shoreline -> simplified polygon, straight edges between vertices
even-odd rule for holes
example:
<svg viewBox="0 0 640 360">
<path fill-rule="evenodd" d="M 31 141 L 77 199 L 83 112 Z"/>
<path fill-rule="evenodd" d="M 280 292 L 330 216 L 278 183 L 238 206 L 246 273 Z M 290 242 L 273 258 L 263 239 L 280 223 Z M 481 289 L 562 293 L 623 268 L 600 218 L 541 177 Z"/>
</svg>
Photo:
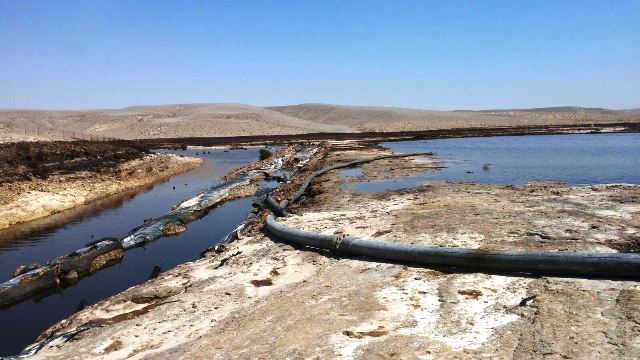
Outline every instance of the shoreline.
<svg viewBox="0 0 640 360">
<path fill-rule="evenodd" d="M 640 287 L 636 282 L 536 276 L 522 276 L 459 272 L 333 255 L 280 241 L 256 226 L 234 243 L 227 244 L 221 253 L 175 267 L 154 279 L 96 303 L 51 327 L 43 336 L 70 330 L 89 321 L 106 321 L 109 325 L 79 334 L 73 341 L 44 349 L 34 358 L 162 358 L 180 356 L 193 358 L 270 357 L 364 358 L 374 356 L 409 356 L 475 358 L 481 356 L 527 358 L 551 355 L 559 357 L 635 357 L 640 355 L 633 336 L 640 297 Z M 613 252 L 640 233 L 638 186 L 602 185 L 579 187 L 540 182 L 520 186 L 467 183 L 423 185 L 415 188 L 366 194 L 341 191 L 346 181 L 333 171 L 313 181 L 311 191 L 290 209 L 292 216 L 282 220 L 288 226 L 331 234 L 340 233 L 396 242 L 408 241 L 434 246 L 454 246 L 484 249 L 518 249 Z M 383 177 L 398 178 L 422 171 L 434 171 L 432 162 L 421 157 L 408 160 L 390 159 L 364 164 L 360 180 Z M 389 152 L 356 141 L 331 144 L 326 157 L 314 159 L 304 176 L 318 167 Z M 571 344 L 589 338 L 590 347 L 576 347 Z M 273 195 L 282 201 L 287 189 Z"/>
<path fill-rule="evenodd" d="M 117 166 L 96 171 L 87 170 L 79 171 L 68 174 L 54 174 L 45 179 L 33 179 L 5 184 L 0 190 L 2 196 L 10 201 L 3 201 L 0 205 L 0 230 L 10 230 L 12 225 L 21 224 L 82 206 L 90 206 L 93 202 L 115 196 L 154 184 L 175 175 L 194 169 L 202 164 L 202 160 L 197 158 L 181 157 L 175 155 L 151 154 L 119 164 Z"/>
</svg>

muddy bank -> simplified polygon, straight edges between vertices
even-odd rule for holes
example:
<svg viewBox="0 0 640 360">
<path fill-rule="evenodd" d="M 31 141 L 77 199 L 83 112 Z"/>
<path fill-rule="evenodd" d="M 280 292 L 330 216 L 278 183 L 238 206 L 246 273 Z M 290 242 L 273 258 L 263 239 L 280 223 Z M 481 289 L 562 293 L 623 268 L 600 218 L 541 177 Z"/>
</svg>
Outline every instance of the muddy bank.
<svg viewBox="0 0 640 360">
<path fill-rule="evenodd" d="M 637 282 L 495 275 L 383 263 L 361 258 L 342 258 L 323 252 L 291 246 L 267 235 L 257 228 L 219 253 L 161 274 L 158 278 L 87 308 L 51 328 L 47 334 L 71 330 L 88 322 L 104 325 L 78 335 L 74 340 L 45 348 L 36 358 L 273 358 L 508 358 L 634 358 L 639 356 L 637 306 L 640 290 Z M 534 249 L 538 250 L 614 252 L 637 241 L 640 231 L 640 203 L 638 186 L 616 185 L 573 187 L 552 183 L 535 183 L 523 186 L 466 184 L 434 184 L 406 190 L 364 194 L 345 191 L 344 180 L 335 171 L 313 181 L 309 194 L 289 210 L 293 215 L 281 221 L 286 225 L 326 233 L 341 233 L 390 241 L 484 249 Z M 429 156 L 406 159 L 393 159 L 367 164 L 358 179 L 403 176 L 422 171 L 437 171 Z M 325 159 L 310 165 L 308 171 L 337 162 L 380 154 L 384 151 L 348 143 L 334 143 Z M 283 189 L 276 200 L 281 200 L 288 195 Z"/>
<path fill-rule="evenodd" d="M 67 151 L 66 147 L 58 149 L 59 154 L 42 149 L 36 150 L 31 149 L 24 153 L 17 151 L 12 155 L 10 151 L 3 152 L 4 170 L 2 176 L 7 179 L 0 188 L 0 230 L 14 224 L 40 218 L 130 190 L 148 185 L 182 172 L 198 167 L 203 162 L 199 159 L 171 155 L 151 154 L 142 149 L 126 148 L 111 152 L 103 148 L 80 149 Z M 66 160 L 54 161 L 53 157 L 64 157 Z"/>
</svg>

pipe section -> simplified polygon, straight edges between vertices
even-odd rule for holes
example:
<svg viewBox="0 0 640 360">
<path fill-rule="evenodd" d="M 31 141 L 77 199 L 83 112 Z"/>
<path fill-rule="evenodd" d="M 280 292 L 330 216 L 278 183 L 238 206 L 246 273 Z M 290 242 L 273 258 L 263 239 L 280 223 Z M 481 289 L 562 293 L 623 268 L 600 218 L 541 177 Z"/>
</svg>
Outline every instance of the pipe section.
<svg viewBox="0 0 640 360">
<path fill-rule="evenodd" d="M 640 255 L 628 253 L 596 253 L 562 252 L 506 251 L 423 246 L 401 243 L 392 243 L 360 239 L 356 237 L 339 235 L 326 235 L 290 228 L 278 223 L 271 214 L 266 221 L 266 228 L 276 237 L 302 245 L 336 252 L 347 255 L 364 256 L 384 260 L 433 266 L 444 266 L 492 272 L 544 274 L 558 276 L 640 279 Z"/>
<path fill-rule="evenodd" d="M 311 182 L 314 178 L 332 170 L 343 168 L 352 167 L 365 163 L 388 158 L 393 158 L 417 156 L 433 155 L 429 152 L 424 153 L 418 153 L 396 154 L 384 155 L 362 159 L 357 160 L 345 163 L 338 163 L 315 172 L 307 176 L 304 181 L 299 190 L 297 191 L 287 199 L 283 200 L 280 204 L 280 207 L 284 209 L 290 204 L 296 202 L 305 193 Z"/>
</svg>

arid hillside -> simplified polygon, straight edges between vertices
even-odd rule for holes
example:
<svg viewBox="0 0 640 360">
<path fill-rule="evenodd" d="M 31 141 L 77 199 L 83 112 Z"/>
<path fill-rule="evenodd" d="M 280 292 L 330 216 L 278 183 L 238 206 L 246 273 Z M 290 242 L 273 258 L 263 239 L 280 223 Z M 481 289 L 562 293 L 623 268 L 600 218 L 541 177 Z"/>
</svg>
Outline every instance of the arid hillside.
<svg viewBox="0 0 640 360">
<path fill-rule="evenodd" d="M 75 111 L 0 110 L 0 140 L 34 140 L 39 138 L 47 139 L 49 129 L 65 131 L 127 139 L 175 137 L 265 135 L 306 133 L 315 132 L 351 132 L 350 128 L 338 125 L 325 125 L 292 117 L 272 110 L 241 104 L 188 104 L 186 105 L 134 106 L 120 109 Z M 40 137 L 36 132 L 40 126 Z"/>
<path fill-rule="evenodd" d="M 324 124 L 349 126 L 358 131 L 387 131 L 444 129 L 468 127 L 518 126 L 525 125 L 562 125 L 590 123 L 640 122 L 640 114 L 602 109 L 591 109 L 575 107 L 564 107 L 533 109 L 522 109 L 475 111 L 440 111 L 384 107 L 345 106 L 321 104 L 301 104 L 299 105 L 271 107 L 268 108 L 298 118 Z"/>
<path fill-rule="evenodd" d="M 631 111 L 619 111 L 571 107 L 513 110 L 467 111 L 439 111 L 401 108 L 346 106 L 321 104 L 305 104 L 264 108 L 241 104 L 178 104 L 174 105 L 135 106 L 118 109 L 69 111 L 35 110 L 0 110 L 0 142 L 44 140 L 69 140 L 74 138 L 111 137 L 126 139 L 179 137 L 198 137 L 293 134 L 323 132 L 366 132 L 409 131 L 458 128 L 533 125 L 562 125 L 596 123 L 640 122 L 640 113 Z"/>
</svg>

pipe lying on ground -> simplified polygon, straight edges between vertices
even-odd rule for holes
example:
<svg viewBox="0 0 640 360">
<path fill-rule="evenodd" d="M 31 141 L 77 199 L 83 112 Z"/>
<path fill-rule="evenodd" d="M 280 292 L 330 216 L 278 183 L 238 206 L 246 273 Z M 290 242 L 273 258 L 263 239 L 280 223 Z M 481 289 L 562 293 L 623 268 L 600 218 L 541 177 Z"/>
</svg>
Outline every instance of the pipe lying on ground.
<svg viewBox="0 0 640 360">
<path fill-rule="evenodd" d="M 273 216 L 269 215 L 266 222 L 266 229 L 277 237 L 302 245 L 350 255 L 363 256 L 385 260 L 444 267 L 453 267 L 493 272 L 527 273 L 587 277 L 600 277 L 632 279 L 640 279 L 640 255 L 627 253 L 596 253 L 508 251 L 436 247 L 365 240 L 350 236 L 338 235 L 325 235 L 286 227 L 278 223 Z M 415 153 L 387 155 L 336 164 L 310 174 L 305 180 L 298 191 L 279 205 L 283 209 L 299 199 L 307 189 L 314 178 L 332 170 L 349 167 L 376 160 L 387 158 L 427 155 L 432 153 Z"/>
<path fill-rule="evenodd" d="M 268 193 L 253 205 L 259 208 L 248 214 L 245 220 L 242 222 L 232 231 L 214 245 L 207 248 L 200 253 L 200 257 L 205 257 L 211 254 L 223 252 L 226 244 L 230 243 L 240 238 L 242 232 L 246 229 L 255 221 L 265 208 L 269 209 L 273 212 L 280 216 L 289 216 L 286 211 L 272 196 Z M 297 152 L 293 159 L 293 163 L 295 168 L 293 171 L 286 172 L 286 176 L 281 176 L 283 170 L 280 170 L 283 164 L 281 159 L 277 159 L 269 169 L 265 173 L 267 179 L 273 179 L 277 178 L 282 181 L 287 181 L 304 169 L 304 168 L 310 161 L 312 156 L 321 149 L 317 147 L 308 147 Z M 272 174 L 280 174 L 277 176 Z"/>
<path fill-rule="evenodd" d="M 265 206 L 270 210 L 277 216 L 281 217 L 288 216 L 288 214 L 285 209 L 281 207 L 279 203 L 269 195 L 267 195 L 264 201 Z"/>
<path fill-rule="evenodd" d="M 89 244 L 83 248 L 57 258 L 43 267 L 34 268 L 27 266 L 20 268 L 12 279 L 0 284 L 0 307 L 7 307 L 49 289 L 67 286 L 75 283 L 82 278 L 122 260 L 124 251 L 160 238 L 169 235 L 166 230 L 169 225 L 183 226 L 206 215 L 211 209 L 225 201 L 229 197 L 230 191 L 236 187 L 249 184 L 258 177 L 264 175 L 268 178 L 288 179 L 302 167 L 319 148 L 314 147 L 302 149 L 287 157 L 276 157 L 261 168 L 247 171 L 217 185 L 212 187 L 203 193 L 179 204 L 171 211 L 157 218 L 147 221 L 135 228 L 123 239 L 111 238 L 98 240 Z M 248 219 L 224 240 L 231 241 L 238 237 L 238 233 L 253 220 Z"/>
<path fill-rule="evenodd" d="M 628 253 L 595 253 L 561 252 L 507 251 L 422 246 L 409 244 L 384 242 L 360 239 L 356 237 L 340 235 L 326 235 L 290 228 L 278 223 L 273 216 L 269 215 L 266 221 L 268 231 L 279 238 L 305 246 L 328 250 L 342 254 L 369 257 L 378 259 L 431 266 L 443 266 L 504 273 L 525 273 L 567 276 L 611 278 L 640 279 L 640 255 Z"/>
<path fill-rule="evenodd" d="M 296 202 L 305 192 L 314 178 L 323 174 L 329 171 L 342 168 L 353 167 L 365 163 L 390 158 L 432 155 L 432 152 L 422 152 L 420 153 L 394 154 L 377 156 L 353 161 L 345 163 L 338 163 L 314 172 L 306 177 L 299 190 L 297 191 L 287 199 L 283 200 L 280 204 L 280 207 L 284 209 L 290 204 Z"/>
<path fill-rule="evenodd" d="M 186 224 L 202 217 L 210 210 L 224 201 L 229 196 L 229 191 L 236 187 L 250 184 L 256 176 L 263 175 L 267 178 L 276 178 L 285 181 L 289 179 L 303 166 L 308 162 L 313 154 L 318 151 L 318 147 L 310 147 L 298 151 L 289 159 L 285 161 L 285 157 L 277 157 L 260 169 L 254 169 L 238 175 L 211 188 L 202 194 L 183 202 L 170 212 L 158 218 L 151 220 L 132 230 L 122 241 L 123 248 L 127 250 L 134 247 L 143 245 L 164 236 L 162 229 L 168 224 Z M 284 168 L 290 166 L 291 161 L 296 169 L 291 171 Z"/>
</svg>

